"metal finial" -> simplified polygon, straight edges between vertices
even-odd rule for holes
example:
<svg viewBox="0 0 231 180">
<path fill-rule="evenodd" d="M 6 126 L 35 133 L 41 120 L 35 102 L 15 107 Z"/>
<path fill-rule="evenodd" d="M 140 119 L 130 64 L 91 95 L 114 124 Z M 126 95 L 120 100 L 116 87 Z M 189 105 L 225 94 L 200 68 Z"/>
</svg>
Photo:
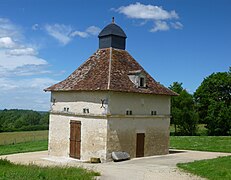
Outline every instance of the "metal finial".
<svg viewBox="0 0 231 180">
<path fill-rule="evenodd" d="M 112 17 L 112 23 L 115 23 L 115 19 L 116 18 Z"/>
</svg>

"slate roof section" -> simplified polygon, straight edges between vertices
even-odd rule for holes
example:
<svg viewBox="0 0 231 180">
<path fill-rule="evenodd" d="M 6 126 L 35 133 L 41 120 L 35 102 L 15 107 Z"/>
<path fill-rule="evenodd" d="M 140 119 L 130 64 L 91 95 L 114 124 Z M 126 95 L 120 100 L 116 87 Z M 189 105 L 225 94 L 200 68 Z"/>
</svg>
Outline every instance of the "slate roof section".
<svg viewBox="0 0 231 180">
<path fill-rule="evenodd" d="M 104 49 L 99 49 L 85 62 L 68 77 L 64 80 L 44 90 L 47 91 L 112 91 L 123 92 L 142 93 L 147 94 L 166 95 L 173 96 L 178 95 L 172 91 L 155 81 L 139 64 L 127 51 L 119 49 L 109 48 Z M 135 71 L 141 71 L 145 74 L 146 78 L 146 83 L 147 87 L 137 87 L 129 78 L 129 73 Z"/>
<path fill-rule="evenodd" d="M 98 36 L 99 38 L 105 36 L 114 35 L 126 38 L 127 37 L 125 33 L 122 29 L 122 28 L 115 24 L 116 23 L 112 23 L 108 25 L 100 32 L 100 34 Z"/>
</svg>

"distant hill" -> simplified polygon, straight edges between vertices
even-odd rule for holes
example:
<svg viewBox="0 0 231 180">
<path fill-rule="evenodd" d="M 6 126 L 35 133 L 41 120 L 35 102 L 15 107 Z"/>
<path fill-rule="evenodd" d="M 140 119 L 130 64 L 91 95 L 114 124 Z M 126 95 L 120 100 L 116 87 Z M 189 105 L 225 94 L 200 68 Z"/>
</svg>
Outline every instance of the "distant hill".
<svg viewBox="0 0 231 180">
<path fill-rule="evenodd" d="M 24 131 L 43 130 L 47 130 L 48 128 L 49 116 L 49 112 L 41 111 L 37 112 L 37 111 L 30 110 L 12 109 L 6 110 L 8 109 L 3 109 L 5 110 L 0 110 L 0 132 L 19 131 Z"/>
</svg>

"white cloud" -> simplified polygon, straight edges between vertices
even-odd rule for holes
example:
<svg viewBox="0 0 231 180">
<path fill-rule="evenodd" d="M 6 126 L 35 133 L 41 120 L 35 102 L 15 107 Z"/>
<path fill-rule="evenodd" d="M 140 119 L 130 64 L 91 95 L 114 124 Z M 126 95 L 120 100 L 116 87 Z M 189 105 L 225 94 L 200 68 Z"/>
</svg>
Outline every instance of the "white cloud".
<svg viewBox="0 0 231 180">
<path fill-rule="evenodd" d="M 19 26 L 15 25 L 8 19 L 4 18 L 0 18 L 0 38 L 3 37 L 10 37 L 18 40 L 19 39 L 20 39 L 22 35 L 21 30 L 21 28 Z"/>
<path fill-rule="evenodd" d="M 0 77 L 0 98 L 1 100 L 0 109 L 9 108 L 7 109 L 14 108 L 26 109 L 43 110 L 49 110 L 49 104 L 50 94 L 46 93 L 42 90 L 44 89 L 57 82 L 58 81 L 50 78 L 35 78 L 21 79 L 3 78 Z"/>
<path fill-rule="evenodd" d="M 179 19 L 179 15 L 177 14 L 175 10 L 168 11 L 164 9 L 162 8 L 164 7 L 159 6 L 140 4 L 142 3 L 136 2 L 138 3 L 130 4 L 127 6 L 122 6 L 117 9 L 112 9 L 115 11 L 121 14 L 123 14 L 129 18 L 134 19 L 141 20 L 145 23 L 141 23 L 140 25 L 144 25 L 148 22 L 146 21 L 151 21 L 154 23 L 154 27 L 149 31 L 151 32 L 164 31 L 170 30 L 170 26 L 171 27 L 175 29 L 182 29 L 183 27 L 183 25 L 179 22 L 170 22 L 171 26 L 168 25 L 169 21 L 172 21 L 176 19 Z"/>
<path fill-rule="evenodd" d="M 49 78 L 33 78 L 23 79 L 17 80 L 19 79 L 5 78 L 0 78 L 0 91 L 5 90 L 10 90 L 14 91 L 16 90 L 18 91 L 23 90 L 24 92 L 32 89 L 36 89 L 40 91 L 40 90 L 42 91 L 46 88 L 52 85 L 53 84 L 57 83 L 57 80 L 56 80 Z"/>
<path fill-rule="evenodd" d="M 38 54 L 36 50 L 32 48 L 28 48 L 30 47 L 27 48 L 13 49 L 6 51 L 8 55 L 21 56 L 29 55 L 34 56 Z"/>
<path fill-rule="evenodd" d="M 150 32 L 165 31 L 169 30 L 170 29 L 168 25 L 165 21 L 155 21 L 155 25 L 154 26 L 150 31 Z"/>
<path fill-rule="evenodd" d="M 92 26 L 88 27 L 85 31 L 74 30 L 70 25 L 59 24 L 55 24 L 51 25 L 47 24 L 45 27 L 45 29 L 49 35 L 56 39 L 57 40 L 63 45 L 66 45 L 71 42 L 74 37 L 78 37 L 85 38 L 89 37 L 91 35 L 98 35 L 100 28 L 96 27 L 97 26 Z"/>
<path fill-rule="evenodd" d="M 182 29 L 183 28 L 183 24 L 179 22 L 171 22 L 171 26 L 175 29 Z"/>
<path fill-rule="evenodd" d="M 51 78 L 47 78 L 47 74 L 51 74 L 51 71 L 45 69 L 48 67 L 48 63 L 44 58 L 39 57 L 37 49 L 34 45 L 24 41 L 28 40 L 27 39 L 22 32 L 23 32 L 20 26 L 14 24 L 8 19 L 0 18 L 0 99 L 1 101 L 0 105 L 0 109 L 7 108 L 20 108 L 40 110 L 49 110 L 49 93 L 44 93 L 43 89 L 57 82 Z M 46 78 L 42 77 L 46 74 Z M 41 78 L 41 73 L 43 75 Z"/>
<path fill-rule="evenodd" d="M 50 72 L 43 69 L 47 66 L 48 62 L 42 58 L 38 57 L 38 53 L 36 49 L 30 45 L 29 45 L 22 41 L 22 39 L 26 39 L 22 33 L 21 29 L 20 27 L 15 25 L 9 20 L 4 18 L 0 18 L 0 75 L 1 77 L 18 76 L 27 76 L 31 75 L 42 74 L 46 72 Z"/>
<path fill-rule="evenodd" d="M 117 9 L 118 12 L 123 14 L 130 18 L 142 19 L 159 20 L 173 19 L 177 19 L 178 18 L 178 14 L 173 10 L 174 11 L 167 11 L 162 8 L 162 7 L 150 5 L 145 5 L 138 2 L 137 3 L 128 5 L 129 6 L 123 6 Z"/>
<path fill-rule="evenodd" d="M 87 28 L 86 31 L 88 33 L 94 35 L 98 35 L 100 33 L 101 29 L 99 27 L 93 26 L 91 26 Z"/>
<path fill-rule="evenodd" d="M 71 41 L 70 34 L 72 32 L 72 28 L 70 26 L 62 25 L 64 24 L 60 24 L 48 25 L 48 23 L 45 27 L 45 29 L 48 33 L 50 35 L 56 39 L 62 44 L 65 45 L 69 43 Z"/>
<path fill-rule="evenodd" d="M 43 65 L 47 64 L 47 61 L 41 58 L 39 58 L 35 56 L 28 55 L 24 55 L 18 56 L 10 55 L 3 51 L 0 51 L 0 68 L 6 69 L 9 70 L 13 70 L 19 67 L 25 66 L 28 65 Z"/>
<path fill-rule="evenodd" d="M 84 38 L 88 37 L 89 36 L 88 33 L 79 31 L 75 31 L 71 33 L 70 36 L 73 37 L 78 36 Z"/>
<path fill-rule="evenodd" d="M 10 38 L 12 37 L 1 37 L 0 40 L 0 48 L 12 48 L 16 47 L 16 43 Z"/>
</svg>

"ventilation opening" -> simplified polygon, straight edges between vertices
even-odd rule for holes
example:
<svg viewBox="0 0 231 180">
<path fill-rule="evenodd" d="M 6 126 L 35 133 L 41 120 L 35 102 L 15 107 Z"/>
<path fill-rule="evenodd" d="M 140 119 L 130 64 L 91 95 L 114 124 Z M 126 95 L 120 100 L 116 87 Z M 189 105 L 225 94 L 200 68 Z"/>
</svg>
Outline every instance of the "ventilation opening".
<svg viewBox="0 0 231 180">
<path fill-rule="evenodd" d="M 131 110 L 127 110 L 126 113 L 126 115 L 132 115 L 132 111 Z"/>
<path fill-rule="evenodd" d="M 89 114 L 89 109 L 87 108 L 83 108 L 83 113 L 85 114 Z"/>
<path fill-rule="evenodd" d="M 69 108 L 68 107 L 64 107 L 64 109 L 62 109 L 66 112 L 69 112 Z"/>
<path fill-rule="evenodd" d="M 157 111 L 151 111 L 151 115 L 157 115 Z"/>
</svg>

